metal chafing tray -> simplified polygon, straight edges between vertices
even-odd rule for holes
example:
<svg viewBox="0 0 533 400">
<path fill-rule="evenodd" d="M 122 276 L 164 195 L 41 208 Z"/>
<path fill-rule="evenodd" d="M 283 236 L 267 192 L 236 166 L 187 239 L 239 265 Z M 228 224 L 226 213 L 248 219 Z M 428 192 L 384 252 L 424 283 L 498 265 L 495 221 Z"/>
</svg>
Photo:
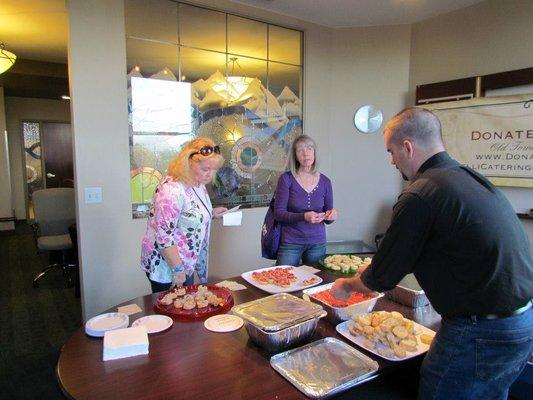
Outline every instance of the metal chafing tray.
<svg viewBox="0 0 533 400">
<path fill-rule="evenodd" d="M 312 336 L 317 326 L 319 319 L 327 315 L 326 311 L 319 305 L 311 303 L 289 294 L 276 294 L 267 297 L 239 305 L 233 308 L 232 312 L 245 320 L 245 327 L 252 341 L 271 352 L 275 352 L 291 346 L 308 339 Z"/>
<path fill-rule="evenodd" d="M 232 312 L 242 318 L 247 322 L 264 331 L 269 332 L 275 332 L 307 320 L 318 317 L 323 311 L 322 306 L 303 300 L 295 296 L 284 293 L 269 296 L 249 302 L 234 306 Z"/>
<path fill-rule="evenodd" d="M 429 300 L 413 274 L 408 274 L 401 280 L 395 288 L 387 292 L 386 291 L 386 296 L 390 299 L 404 305 L 414 308 L 425 306 L 429 304 Z"/>
<path fill-rule="evenodd" d="M 274 332 L 267 332 L 258 328 L 247 322 L 245 322 L 245 327 L 251 340 L 259 346 L 273 353 L 277 352 L 284 349 L 305 341 L 309 339 L 313 334 L 318 324 L 319 320 L 327 314 L 326 311 L 322 311 L 322 312 L 310 319 L 295 324 Z"/>
<path fill-rule="evenodd" d="M 378 368 L 378 363 L 340 340 L 328 337 L 300 347 L 272 356 L 270 362 L 272 367 L 299 390 L 307 396 L 313 398 L 324 398 L 341 392 L 375 377 L 374 373 Z"/>
</svg>

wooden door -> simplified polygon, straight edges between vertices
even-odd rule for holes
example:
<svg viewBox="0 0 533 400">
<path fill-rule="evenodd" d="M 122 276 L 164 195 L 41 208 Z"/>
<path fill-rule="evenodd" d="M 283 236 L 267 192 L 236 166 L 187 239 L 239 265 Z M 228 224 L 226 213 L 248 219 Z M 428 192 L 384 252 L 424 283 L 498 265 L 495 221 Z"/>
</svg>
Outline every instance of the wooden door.
<svg viewBox="0 0 533 400">
<path fill-rule="evenodd" d="M 41 133 L 42 151 L 44 162 L 44 175 L 47 188 L 60 187 L 73 187 L 74 183 L 73 174 L 73 158 L 72 137 L 70 124 L 66 123 L 43 122 L 41 126 Z"/>
</svg>

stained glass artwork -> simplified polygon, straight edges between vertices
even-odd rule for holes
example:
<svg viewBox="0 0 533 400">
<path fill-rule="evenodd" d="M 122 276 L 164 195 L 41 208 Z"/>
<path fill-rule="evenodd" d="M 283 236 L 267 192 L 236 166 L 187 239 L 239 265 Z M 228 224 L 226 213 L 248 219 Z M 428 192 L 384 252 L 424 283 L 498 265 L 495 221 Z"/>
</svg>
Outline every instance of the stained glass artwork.
<svg viewBox="0 0 533 400">
<path fill-rule="evenodd" d="M 43 189 L 42 163 L 41 160 L 41 149 L 40 126 L 38 122 L 22 122 L 23 130 L 24 146 L 26 177 L 27 188 L 29 197 L 35 190 Z"/>
<path fill-rule="evenodd" d="M 280 176 L 287 168 L 289 148 L 294 138 L 302 133 L 301 59 L 302 37 L 301 32 L 246 19 L 219 12 L 180 4 L 178 11 L 179 44 L 135 36 L 127 38 L 128 106 L 130 129 L 132 210 L 134 217 L 144 217 L 148 212 L 155 188 L 164 175 L 169 162 L 174 158 L 185 142 L 199 136 L 210 137 L 220 148 L 225 161 L 208 188 L 213 205 L 230 207 L 236 205 L 246 208 L 268 205 Z M 143 20 L 133 16 L 136 10 L 128 10 L 125 18 L 131 18 L 127 25 L 136 32 L 135 21 Z M 191 14 L 196 22 L 207 29 L 189 30 Z M 224 34 L 217 35 L 214 43 L 208 32 L 228 31 L 228 44 Z M 290 41 L 290 51 L 298 54 L 283 53 L 285 39 Z M 276 57 L 273 61 L 266 50 L 268 42 Z M 161 48 L 165 50 L 165 57 L 155 56 Z"/>
</svg>

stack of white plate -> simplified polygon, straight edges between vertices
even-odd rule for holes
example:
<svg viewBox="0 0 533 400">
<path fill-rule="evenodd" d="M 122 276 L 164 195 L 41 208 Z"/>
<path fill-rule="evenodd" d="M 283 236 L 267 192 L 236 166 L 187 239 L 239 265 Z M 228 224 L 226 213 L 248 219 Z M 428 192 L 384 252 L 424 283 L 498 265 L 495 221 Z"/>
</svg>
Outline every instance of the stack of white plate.
<svg viewBox="0 0 533 400">
<path fill-rule="evenodd" d="M 105 332 L 108 331 L 118 329 L 127 328 L 129 324 L 129 315 L 122 313 L 115 312 L 111 313 L 107 313 L 96 316 L 87 321 L 85 325 L 85 331 L 87 335 L 97 337 L 104 337 Z"/>
</svg>

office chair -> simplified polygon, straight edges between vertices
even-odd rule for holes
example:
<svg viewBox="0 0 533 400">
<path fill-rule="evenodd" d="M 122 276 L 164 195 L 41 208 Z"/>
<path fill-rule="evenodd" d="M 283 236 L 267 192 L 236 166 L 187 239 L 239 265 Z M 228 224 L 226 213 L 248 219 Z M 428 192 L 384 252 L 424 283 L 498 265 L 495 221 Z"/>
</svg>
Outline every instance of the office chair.
<svg viewBox="0 0 533 400">
<path fill-rule="evenodd" d="M 50 188 L 35 191 L 32 195 L 35 218 L 35 222 L 32 225 L 38 251 L 47 251 L 51 252 L 51 256 L 58 253 L 61 255 L 59 262 L 53 263 L 44 268 L 33 280 L 33 286 L 38 288 L 38 281 L 49 272 L 57 267 L 62 270 L 64 275 L 68 277 L 69 287 L 71 283 L 71 278 L 67 271 L 68 267 L 77 267 L 77 265 L 69 262 L 68 257 L 68 251 L 72 249 L 73 245 L 69 232 L 69 227 L 75 223 L 75 197 L 73 188 Z"/>
</svg>

